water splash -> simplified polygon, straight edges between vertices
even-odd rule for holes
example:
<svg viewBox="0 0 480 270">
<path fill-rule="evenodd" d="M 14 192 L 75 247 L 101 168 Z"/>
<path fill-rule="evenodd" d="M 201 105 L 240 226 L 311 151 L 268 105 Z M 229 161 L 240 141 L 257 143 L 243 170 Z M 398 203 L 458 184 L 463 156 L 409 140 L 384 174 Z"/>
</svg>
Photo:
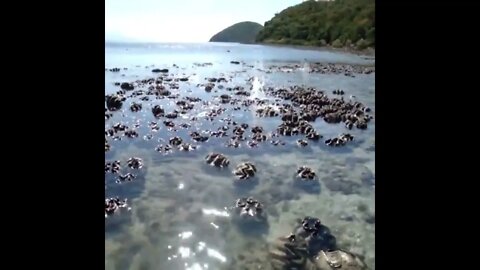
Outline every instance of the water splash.
<svg viewBox="0 0 480 270">
<path fill-rule="evenodd" d="M 267 99 L 267 97 L 263 89 L 265 84 L 264 82 L 259 80 L 259 78 L 255 76 L 253 79 L 251 92 L 250 99 L 254 100 L 258 98 L 259 99 Z"/>
</svg>

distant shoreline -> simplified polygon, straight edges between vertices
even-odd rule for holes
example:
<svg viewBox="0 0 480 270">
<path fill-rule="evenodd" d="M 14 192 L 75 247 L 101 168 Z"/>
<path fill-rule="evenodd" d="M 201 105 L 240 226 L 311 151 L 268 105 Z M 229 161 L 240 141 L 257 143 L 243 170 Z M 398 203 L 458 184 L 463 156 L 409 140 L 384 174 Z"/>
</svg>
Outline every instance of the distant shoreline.
<svg viewBox="0 0 480 270">
<path fill-rule="evenodd" d="M 282 44 L 274 43 L 256 43 L 254 44 L 260 45 L 276 47 L 294 48 L 296 49 L 307 50 L 324 51 L 343 52 L 355 54 L 361 56 L 375 57 L 375 49 L 370 47 L 366 49 L 362 50 L 357 50 L 352 48 L 344 47 L 340 48 L 336 48 L 331 46 L 321 46 L 299 45 Z"/>
</svg>

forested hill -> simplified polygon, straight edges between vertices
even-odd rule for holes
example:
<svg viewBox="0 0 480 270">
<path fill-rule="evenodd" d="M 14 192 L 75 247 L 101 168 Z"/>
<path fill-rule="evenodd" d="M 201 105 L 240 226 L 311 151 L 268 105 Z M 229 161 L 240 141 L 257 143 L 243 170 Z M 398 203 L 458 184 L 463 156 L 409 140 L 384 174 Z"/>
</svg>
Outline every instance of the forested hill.
<svg viewBox="0 0 480 270">
<path fill-rule="evenodd" d="M 249 43 L 254 43 L 257 35 L 259 31 L 264 27 L 258 23 L 246 21 L 244 22 L 237 23 L 229 27 L 214 35 L 208 42 L 228 42 Z"/>
<path fill-rule="evenodd" d="M 375 47 L 375 0 L 348 0 L 320 1 L 310 0 L 288 8 L 275 15 L 270 21 L 266 22 L 264 27 L 257 35 L 256 41 L 263 43 L 270 43 L 300 45 L 321 46 L 330 45 L 336 47 L 348 47 L 352 46 L 361 49 L 368 47 Z"/>
</svg>

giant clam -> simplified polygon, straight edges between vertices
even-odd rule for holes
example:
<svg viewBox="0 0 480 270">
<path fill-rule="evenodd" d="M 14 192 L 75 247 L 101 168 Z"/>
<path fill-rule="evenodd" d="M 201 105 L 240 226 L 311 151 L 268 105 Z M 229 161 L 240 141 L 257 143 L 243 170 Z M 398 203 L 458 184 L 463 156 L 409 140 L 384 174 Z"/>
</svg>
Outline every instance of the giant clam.
<svg viewBox="0 0 480 270">
<path fill-rule="evenodd" d="M 113 161 L 105 162 L 105 173 L 109 172 L 112 173 L 118 173 L 120 170 L 121 169 L 120 162 L 119 160 L 115 160 L 117 161 Z"/>
<path fill-rule="evenodd" d="M 311 180 L 312 180 L 316 179 L 316 175 L 314 171 L 310 168 L 306 166 L 302 166 L 297 169 L 297 177 L 301 179 L 306 181 Z"/>
<path fill-rule="evenodd" d="M 342 133 L 336 137 L 329 139 L 328 138 L 325 142 L 326 145 L 331 146 L 343 146 L 348 142 L 353 141 L 354 137 L 353 135 L 347 133 L 347 134 Z"/>
<path fill-rule="evenodd" d="M 233 172 L 233 174 L 237 176 L 240 180 L 247 179 L 254 176 L 257 170 L 255 166 L 255 165 L 250 162 L 245 162 L 238 165 Z"/>
<path fill-rule="evenodd" d="M 243 198 L 239 198 L 235 203 L 235 207 L 234 207 L 236 215 L 234 217 L 238 220 L 245 222 L 257 222 L 264 223 L 268 220 L 262 203 L 255 199 L 251 197 Z"/>
<path fill-rule="evenodd" d="M 152 112 L 154 116 L 154 117 L 159 118 L 164 116 L 165 115 L 165 111 L 161 106 L 157 105 L 156 105 L 152 108 Z"/>
<path fill-rule="evenodd" d="M 227 157 L 220 153 L 209 153 L 205 158 L 207 164 L 218 167 L 226 167 L 229 165 L 229 161 Z"/>
<path fill-rule="evenodd" d="M 111 215 L 112 215 L 122 208 L 126 208 L 129 210 L 127 203 L 127 199 L 122 200 L 118 197 L 113 197 L 115 198 L 106 198 L 105 201 L 105 218 L 106 218 Z"/>
<path fill-rule="evenodd" d="M 132 169 L 141 169 L 143 167 L 143 163 L 141 158 L 136 157 L 132 157 L 128 159 L 127 162 L 128 167 Z"/>
</svg>

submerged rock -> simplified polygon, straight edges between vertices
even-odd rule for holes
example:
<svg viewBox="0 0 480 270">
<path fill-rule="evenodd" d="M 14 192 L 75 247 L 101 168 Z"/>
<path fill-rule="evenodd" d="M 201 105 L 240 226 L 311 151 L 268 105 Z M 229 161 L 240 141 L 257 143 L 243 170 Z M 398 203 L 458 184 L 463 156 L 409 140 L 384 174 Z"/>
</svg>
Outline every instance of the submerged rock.
<svg viewBox="0 0 480 270">
<path fill-rule="evenodd" d="M 293 237 L 298 241 L 305 241 L 307 251 L 310 256 L 314 256 L 321 250 L 331 250 L 336 248 L 336 239 L 331 233 L 329 228 L 322 224 L 318 218 L 310 217 L 307 216 L 302 220 L 299 223 L 295 229 L 294 228 Z"/>
<path fill-rule="evenodd" d="M 308 260 L 306 249 L 304 242 L 295 241 L 295 238 L 291 236 L 285 236 L 279 238 L 273 243 L 269 246 L 269 260 L 273 269 L 275 270 L 294 269 L 311 269 L 309 268 L 305 268 Z"/>
<path fill-rule="evenodd" d="M 349 270 L 364 270 L 368 269 L 365 263 L 356 255 L 350 252 L 343 250 L 337 249 L 339 250 L 325 251 L 320 251 L 316 257 L 312 260 L 312 264 L 315 266 L 314 270 L 332 270 L 336 269 Z"/>
</svg>

